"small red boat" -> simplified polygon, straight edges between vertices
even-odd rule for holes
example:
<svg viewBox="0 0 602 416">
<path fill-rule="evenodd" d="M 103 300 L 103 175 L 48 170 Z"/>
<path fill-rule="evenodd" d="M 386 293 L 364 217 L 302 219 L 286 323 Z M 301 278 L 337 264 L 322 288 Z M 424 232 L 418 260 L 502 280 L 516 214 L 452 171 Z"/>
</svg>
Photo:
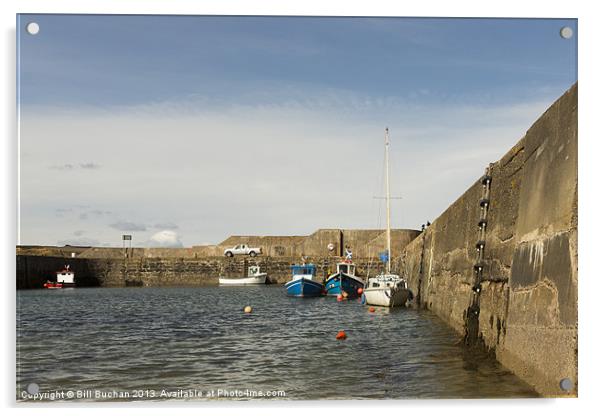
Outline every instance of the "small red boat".
<svg viewBox="0 0 602 416">
<path fill-rule="evenodd" d="M 44 283 L 43 287 L 47 289 L 62 289 L 64 284 L 55 282 L 47 281 L 48 282 Z"/>
</svg>

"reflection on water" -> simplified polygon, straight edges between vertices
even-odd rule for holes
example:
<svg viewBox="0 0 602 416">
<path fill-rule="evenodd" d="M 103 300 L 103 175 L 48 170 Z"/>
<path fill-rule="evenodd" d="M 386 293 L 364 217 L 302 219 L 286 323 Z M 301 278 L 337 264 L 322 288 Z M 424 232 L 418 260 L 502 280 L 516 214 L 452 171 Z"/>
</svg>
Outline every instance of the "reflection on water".
<svg viewBox="0 0 602 416">
<path fill-rule="evenodd" d="M 287 399 L 349 399 L 483 397 L 535 397 L 536 393 L 490 357 L 469 351 L 459 344 L 458 336 L 429 311 L 379 308 L 373 313 L 356 301 L 338 302 L 331 298 L 302 299 L 286 297 L 282 286 L 257 287 L 137 288 L 18 291 L 17 327 L 17 393 L 23 391 L 30 382 L 38 383 L 40 391 L 63 390 L 129 391 L 135 390 L 170 391 L 185 389 L 208 391 L 213 389 L 267 391 L 285 391 Z M 347 340 L 338 342 L 335 337 L 338 330 L 346 330 Z M 241 312 L 245 305 L 253 305 L 252 315 Z"/>
</svg>

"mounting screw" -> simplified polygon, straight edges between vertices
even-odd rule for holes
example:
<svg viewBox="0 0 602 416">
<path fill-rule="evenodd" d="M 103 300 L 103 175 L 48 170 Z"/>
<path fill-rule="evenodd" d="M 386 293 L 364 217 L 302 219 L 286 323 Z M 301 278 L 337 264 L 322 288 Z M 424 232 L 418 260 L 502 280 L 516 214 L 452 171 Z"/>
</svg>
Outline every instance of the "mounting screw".
<svg viewBox="0 0 602 416">
<path fill-rule="evenodd" d="M 38 23 L 34 22 L 31 22 L 26 25 L 26 31 L 31 35 L 37 35 L 39 32 L 40 28 Z"/>
<path fill-rule="evenodd" d="M 569 391 L 573 389 L 573 383 L 571 379 L 567 378 L 562 378 L 564 379 L 561 379 L 559 384 L 561 389 L 564 391 Z"/>
<path fill-rule="evenodd" d="M 26 388 L 27 393 L 31 394 L 32 395 L 38 394 L 40 389 L 39 390 L 39 385 L 36 383 L 29 383 Z"/>
<path fill-rule="evenodd" d="M 570 27 L 566 26 L 564 27 L 562 27 L 560 31 L 560 36 L 564 39 L 570 39 L 573 35 L 573 31 Z"/>
</svg>

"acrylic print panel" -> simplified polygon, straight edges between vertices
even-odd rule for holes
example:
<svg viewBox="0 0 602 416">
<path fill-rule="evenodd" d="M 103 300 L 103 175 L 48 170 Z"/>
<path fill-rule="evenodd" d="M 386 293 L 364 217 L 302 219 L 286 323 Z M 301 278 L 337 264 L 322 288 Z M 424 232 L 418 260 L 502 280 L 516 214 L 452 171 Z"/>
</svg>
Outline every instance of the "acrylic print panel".
<svg viewBox="0 0 602 416">
<path fill-rule="evenodd" d="M 19 235 L 17 250 L 17 400 L 55 402 L 262 400 L 560 397 L 577 396 L 577 130 L 576 19 L 498 19 L 71 15 L 18 15 Z"/>
</svg>

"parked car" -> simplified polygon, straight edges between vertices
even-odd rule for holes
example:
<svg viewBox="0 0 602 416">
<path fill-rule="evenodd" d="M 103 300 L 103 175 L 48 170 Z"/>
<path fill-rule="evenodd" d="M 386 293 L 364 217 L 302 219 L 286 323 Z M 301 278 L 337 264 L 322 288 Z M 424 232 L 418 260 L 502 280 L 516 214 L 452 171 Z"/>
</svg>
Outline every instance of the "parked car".
<svg viewBox="0 0 602 416">
<path fill-rule="evenodd" d="M 246 244 L 239 244 L 232 248 L 227 248 L 229 249 L 224 250 L 224 255 L 228 257 L 232 257 L 235 255 L 248 255 L 254 257 L 259 254 L 262 254 L 262 248 L 250 247 Z"/>
</svg>

